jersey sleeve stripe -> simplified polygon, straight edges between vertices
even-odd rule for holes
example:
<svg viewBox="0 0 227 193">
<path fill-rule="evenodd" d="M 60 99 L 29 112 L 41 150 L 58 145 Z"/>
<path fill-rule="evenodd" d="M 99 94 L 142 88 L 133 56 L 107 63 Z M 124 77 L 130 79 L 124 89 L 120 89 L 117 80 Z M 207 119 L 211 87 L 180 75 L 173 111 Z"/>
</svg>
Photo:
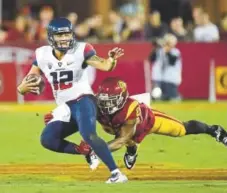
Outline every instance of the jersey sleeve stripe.
<svg viewBox="0 0 227 193">
<path fill-rule="evenodd" d="M 137 101 L 133 101 L 130 105 L 127 112 L 126 119 L 127 121 L 128 118 L 138 105 L 139 103 Z"/>
<path fill-rule="evenodd" d="M 96 51 L 95 50 L 91 50 L 87 52 L 86 52 L 84 56 L 85 58 L 85 60 L 87 60 L 93 56 L 96 55 Z"/>
<path fill-rule="evenodd" d="M 34 60 L 32 64 L 32 65 L 37 66 L 38 66 L 38 64 L 37 60 Z"/>
<path fill-rule="evenodd" d="M 96 55 L 96 52 L 94 48 L 91 44 L 87 43 L 86 44 L 84 50 L 84 56 L 85 60 L 86 60 L 95 55 Z"/>
</svg>

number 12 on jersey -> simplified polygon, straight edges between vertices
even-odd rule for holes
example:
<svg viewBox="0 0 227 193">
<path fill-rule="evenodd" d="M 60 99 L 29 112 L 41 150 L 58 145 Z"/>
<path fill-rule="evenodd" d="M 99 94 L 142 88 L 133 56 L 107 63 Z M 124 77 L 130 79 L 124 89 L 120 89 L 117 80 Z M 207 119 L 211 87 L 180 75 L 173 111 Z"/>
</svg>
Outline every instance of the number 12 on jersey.
<svg viewBox="0 0 227 193">
<path fill-rule="evenodd" d="M 55 72 L 51 72 L 50 75 L 52 76 L 53 80 L 53 84 L 54 90 L 62 90 L 67 89 L 71 87 L 72 87 L 73 75 L 73 71 L 57 71 Z"/>
</svg>

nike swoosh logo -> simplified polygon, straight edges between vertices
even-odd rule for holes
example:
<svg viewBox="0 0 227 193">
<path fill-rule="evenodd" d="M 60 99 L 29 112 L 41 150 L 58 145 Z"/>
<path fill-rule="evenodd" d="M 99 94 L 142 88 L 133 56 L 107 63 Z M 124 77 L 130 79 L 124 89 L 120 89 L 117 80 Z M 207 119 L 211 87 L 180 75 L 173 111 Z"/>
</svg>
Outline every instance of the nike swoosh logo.
<svg viewBox="0 0 227 193">
<path fill-rule="evenodd" d="M 115 182 L 119 179 L 117 178 L 109 180 L 112 182 Z"/>
<path fill-rule="evenodd" d="M 75 62 L 71 62 L 67 63 L 67 65 L 70 65 L 74 63 Z"/>
</svg>

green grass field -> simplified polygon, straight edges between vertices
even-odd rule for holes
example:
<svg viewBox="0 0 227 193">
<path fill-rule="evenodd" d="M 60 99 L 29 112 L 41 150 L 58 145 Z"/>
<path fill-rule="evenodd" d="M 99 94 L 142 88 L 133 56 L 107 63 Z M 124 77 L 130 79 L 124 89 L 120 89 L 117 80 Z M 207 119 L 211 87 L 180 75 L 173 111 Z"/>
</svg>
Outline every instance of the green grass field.
<svg viewBox="0 0 227 193">
<path fill-rule="evenodd" d="M 210 137 L 205 135 L 187 136 L 180 138 L 173 138 L 165 136 L 152 135 L 148 136 L 140 146 L 137 166 L 133 171 L 122 170 L 128 174 L 131 179 L 129 183 L 117 185 L 107 185 L 103 183 L 109 175 L 106 169 L 103 167 L 94 172 L 89 171 L 82 156 L 77 156 L 58 154 L 42 148 L 39 142 L 39 137 L 44 126 L 43 121 L 43 114 L 54 108 L 54 105 L 45 104 L 31 105 L 0 104 L 0 145 L 1 149 L 0 162 L 0 193 L 55 193 L 62 192 L 66 193 L 77 192 L 93 193 L 104 192 L 114 193 L 115 192 L 134 192 L 141 193 L 148 192 L 163 193 L 161 192 L 176 193 L 180 192 L 189 193 L 227 193 L 227 187 L 225 171 L 227 171 L 227 148 L 220 144 Z M 170 114 L 181 120 L 195 119 L 207 122 L 209 124 L 220 124 L 227 129 L 227 102 L 222 102 L 214 104 L 199 101 L 197 102 L 186 102 L 178 104 L 158 103 L 153 104 L 153 107 Z M 151 171 L 150 174 L 156 176 L 150 168 L 167 171 L 170 169 L 178 171 L 186 169 L 192 171 L 195 169 L 214 169 L 219 170 L 224 177 L 220 180 L 215 180 L 203 181 L 198 179 L 187 181 L 180 180 L 158 181 L 142 173 L 146 170 Z M 123 164 L 122 158 L 125 150 L 123 149 L 113 154 L 115 159 L 121 168 Z M 101 131 L 98 125 L 98 133 L 107 140 L 112 138 Z M 79 142 L 81 138 L 78 133 L 70 137 L 70 139 Z M 212 173 L 206 173 L 207 176 L 212 175 Z"/>
</svg>

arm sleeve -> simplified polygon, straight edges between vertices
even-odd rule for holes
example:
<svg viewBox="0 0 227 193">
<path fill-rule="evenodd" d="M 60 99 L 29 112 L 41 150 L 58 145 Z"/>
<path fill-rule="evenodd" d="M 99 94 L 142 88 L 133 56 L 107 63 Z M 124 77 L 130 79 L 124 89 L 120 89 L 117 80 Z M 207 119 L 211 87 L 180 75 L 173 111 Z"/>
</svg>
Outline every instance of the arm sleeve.
<svg viewBox="0 0 227 193">
<path fill-rule="evenodd" d="M 34 54 L 32 55 L 31 60 L 33 60 L 32 65 L 33 65 L 37 67 L 39 67 L 37 58 L 38 50 L 39 49 L 36 49 Z"/>
<path fill-rule="evenodd" d="M 40 70 L 40 74 L 42 75 L 43 73 L 41 69 L 40 69 L 38 65 L 38 63 L 36 59 L 34 59 L 32 63 L 32 66 L 34 66 L 38 67 Z"/>
<path fill-rule="evenodd" d="M 38 67 L 38 63 L 36 59 L 32 62 L 32 66 L 33 65 Z"/>
<path fill-rule="evenodd" d="M 89 59 L 90 58 L 95 55 L 96 55 L 96 52 L 92 45 L 87 43 L 85 46 L 84 52 L 84 56 L 85 60 Z"/>
</svg>

